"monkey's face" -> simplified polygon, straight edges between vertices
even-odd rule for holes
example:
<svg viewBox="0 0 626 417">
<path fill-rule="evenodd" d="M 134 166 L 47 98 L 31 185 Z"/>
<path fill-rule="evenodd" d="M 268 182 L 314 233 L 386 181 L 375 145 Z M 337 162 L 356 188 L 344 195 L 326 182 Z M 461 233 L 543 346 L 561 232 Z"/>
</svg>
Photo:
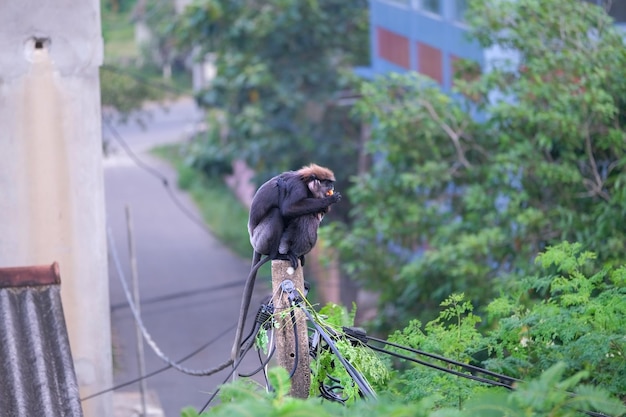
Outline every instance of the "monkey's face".
<svg viewBox="0 0 626 417">
<path fill-rule="evenodd" d="M 328 196 L 332 196 L 334 193 L 334 181 L 330 180 L 326 180 L 312 179 L 308 184 L 309 189 L 315 198 L 323 198 Z"/>
</svg>

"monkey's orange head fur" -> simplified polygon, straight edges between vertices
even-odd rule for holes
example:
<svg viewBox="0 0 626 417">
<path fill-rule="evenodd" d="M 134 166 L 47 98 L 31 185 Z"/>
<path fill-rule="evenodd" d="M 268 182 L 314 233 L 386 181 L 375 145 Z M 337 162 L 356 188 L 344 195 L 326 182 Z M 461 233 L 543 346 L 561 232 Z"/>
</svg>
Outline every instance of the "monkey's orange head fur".
<svg viewBox="0 0 626 417">
<path fill-rule="evenodd" d="M 304 181 L 308 181 L 312 178 L 316 178 L 320 180 L 326 180 L 335 181 L 335 177 L 333 172 L 329 169 L 315 164 L 311 164 L 303 167 L 297 171 L 300 176 Z"/>
</svg>

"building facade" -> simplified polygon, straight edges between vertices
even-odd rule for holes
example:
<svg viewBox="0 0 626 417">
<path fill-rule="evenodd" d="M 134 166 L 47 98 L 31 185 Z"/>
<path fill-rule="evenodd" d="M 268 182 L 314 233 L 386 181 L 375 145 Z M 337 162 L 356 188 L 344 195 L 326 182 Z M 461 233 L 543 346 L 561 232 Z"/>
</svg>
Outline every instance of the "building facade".
<svg viewBox="0 0 626 417">
<path fill-rule="evenodd" d="M 440 84 L 445 90 L 449 90 L 452 84 L 454 61 L 459 58 L 471 60 L 483 66 L 494 54 L 498 54 L 497 50 L 484 51 L 478 43 L 468 38 L 464 15 L 470 0 L 370 0 L 370 27 L 371 67 L 360 72 L 363 76 L 370 77 L 391 72 L 416 71 L 430 77 Z M 626 0 L 613 0 L 609 12 L 619 26 L 626 30 Z M 603 0 L 586 0 L 593 3 L 604 4 Z"/>
<path fill-rule="evenodd" d="M 464 21 L 464 15 L 468 0 L 370 0 L 371 76 L 392 72 L 417 71 L 432 78 L 445 89 L 449 89 L 452 83 L 454 61 L 459 58 L 469 59 L 482 64 L 484 60 L 484 54 L 478 43 L 468 40 L 466 35 L 467 27 Z"/>
</svg>

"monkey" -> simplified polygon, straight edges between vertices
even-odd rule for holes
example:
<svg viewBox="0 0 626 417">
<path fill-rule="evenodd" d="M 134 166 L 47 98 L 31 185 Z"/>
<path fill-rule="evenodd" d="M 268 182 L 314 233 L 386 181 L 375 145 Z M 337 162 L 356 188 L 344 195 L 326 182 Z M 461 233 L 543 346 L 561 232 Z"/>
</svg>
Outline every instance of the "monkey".
<svg viewBox="0 0 626 417">
<path fill-rule="evenodd" d="M 285 259 L 290 261 L 293 268 L 297 268 L 299 258 L 302 262 L 305 256 L 313 247 L 317 239 L 317 231 L 322 218 L 329 210 L 330 206 L 341 199 L 341 194 L 334 192 L 335 177 L 331 170 L 312 164 L 297 171 L 285 172 L 275 177 L 260 188 L 253 199 L 248 225 L 251 243 L 255 251 L 263 255 L 268 255 L 275 259 Z M 268 208 L 267 203 L 268 198 L 279 203 Z"/>
<path fill-rule="evenodd" d="M 305 255 L 312 249 L 317 239 L 317 230 L 324 215 L 329 211 L 329 206 L 341 200 L 341 194 L 334 192 L 335 177 L 332 170 L 312 164 L 297 171 L 288 171 L 272 178 L 260 187 L 253 198 L 248 223 L 248 229 L 254 252 L 253 263 L 259 262 L 261 255 L 267 255 L 274 259 L 285 259 L 290 261 L 293 268 L 297 268 L 297 259 L 303 260 Z"/>
<path fill-rule="evenodd" d="M 316 243 L 318 230 L 321 220 L 329 210 L 331 205 L 341 200 L 341 194 L 334 191 L 335 175 L 330 169 L 315 164 L 311 164 L 296 171 L 286 171 L 272 178 L 259 187 L 253 198 L 248 221 L 248 230 L 253 251 L 251 270 L 245 284 L 235 341 L 231 353 L 232 359 L 236 360 L 239 355 L 239 347 L 258 268 L 271 259 L 281 259 L 290 261 L 292 269 L 297 269 L 299 263 L 304 266 L 304 255 L 308 254 Z"/>
<path fill-rule="evenodd" d="M 281 198 L 281 214 L 285 220 L 285 228 L 282 234 L 278 248 L 278 258 L 286 257 L 295 270 L 298 266 L 298 258 L 304 267 L 304 255 L 311 251 L 317 240 L 317 231 L 324 216 L 330 209 L 330 205 L 341 200 L 341 194 L 333 192 L 335 179 L 331 170 L 315 165 L 310 165 L 299 170 L 297 176 L 283 176 L 278 179 L 279 192 L 285 194 Z M 302 183 L 306 184 L 306 190 L 301 187 Z M 301 197 L 306 194 L 306 198 Z"/>
</svg>

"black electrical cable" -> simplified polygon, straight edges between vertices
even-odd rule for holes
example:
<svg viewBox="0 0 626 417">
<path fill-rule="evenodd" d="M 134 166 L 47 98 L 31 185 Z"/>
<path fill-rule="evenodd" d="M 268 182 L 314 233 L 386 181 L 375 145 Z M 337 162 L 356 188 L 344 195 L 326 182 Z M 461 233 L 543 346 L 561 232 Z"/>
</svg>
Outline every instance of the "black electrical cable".
<svg viewBox="0 0 626 417">
<path fill-rule="evenodd" d="M 334 389 L 339 388 L 343 389 L 344 388 L 340 386 L 336 386 L 328 387 L 323 384 L 320 384 L 319 389 L 321 397 L 330 401 L 333 401 L 338 402 L 345 405 L 347 398 L 344 398 L 340 396 L 332 391 Z"/>
<path fill-rule="evenodd" d="M 132 380 L 125 382 L 104 390 L 95 393 L 80 399 L 80 401 L 85 401 L 110 392 L 120 389 L 156 375 L 173 367 L 171 365 L 167 365 L 159 369 L 138 377 Z M 196 355 L 205 349 L 235 328 L 236 324 L 233 324 L 218 335 L 195 350 L 175 362 L 181 363 Z"/>
<path fill-rule="evenodd" d="M 243 350 L 243 348 L 250 339 L 251 338 L 256 336 L 261 327 L 259 323 L 255 322 L 255 323 L 249 334 L 245 337 L 241 344 L 241 348 L 239 349 Z M 241 355 L 241 350 L 240 353 Z"/>
<path fill-rule="evenodd" d="M 328 400 L 338 402 L 344 405 L 348 398 L 343 398 L 332 390 L 339 389 L 344 390 L 345 388 L 339 384 L 342 382 L 328 373 L 325 378 L 329 380 L 334 384 L 330 386 L 326 384 L 322 381 L 319 384 L 318 389 L 320 393 L 320 397 Z M 322 348 L 316 340 L 319 336 L 319 332 L 317 330 L 313 330 L 313 334 L 310 338 L 310 354 L 313 359 L 317 359 L 317 351 Z"/>
<path fill-rule="evenodd" d="M 368 346 L 374 350 L 394 356 L 414 362 L 458 376 L 492 385 L 506 388 L 510 390 L 514 390 L 513 385 L 507 385 L 504 383 L 499 382 L 454 371 L 431 364 L 403 355 L 388 351 L 369 345 Z M 611 417 L 605 414 L 592 411 L 576 410 L 592 417 Z M 575 396 L 575 393 L 568 392 L 568 394 Z M 522 382 L 524 381 L 516 380 Z"/>
<path fill-rule="evenodd" d="M 227 376 L 224 380 L 222 384 L 224 384 L 232 377 L 246 355 L 255 343 L 251 342 L 253 343 L 248 342 L 247 346 L 241 355 L 234 364 L 231 370 Z M 221 389 L 218 387 L 216 389 L 198 413 L 201 414 L 207 408 L 217 395 Z"/>
<path fill-rule="evenodd" d="M 234 374 L 246 355 L 254 345 L 256 336 L 261 328 L 271 316 L 271 311 L 273 311 L 273 307 L 263 302 L 260 307 L 255 318 L 255 325 L 250 333 L 241 344 L 240 355 L 225 379 L 224 379 L 223 384 L 227 382 Z M 200 415 L 210 404 L 221 390 L 218 386 L 199 412 Z"/>
<path fill-rule="evenodd" d="M 273 317 L 273 313 L 274 309 L 271 295 L 263 301 L 255 319 L 256 323 L 268 330 L 269 330 L 270 326 L 269 324 Z M 257 348 L 258 357 L 261 364 L 259 368 L 247 374 L 239 374 L 239 376 L 246 377 L 252 377 L 262 370 L 266 386 L 270 389 L 270 385 L 265 368 L 273 356 L 276 350 L 276 345 L 273 343 L 272 348 L 267 357 L 264 361 L 261 356 L 261 349 Z M 259 327 L 257 334 L 260 329 Z"/>
<path fill-rule="evenodd" d="M 265 368 L 272 358 L 276 350 L 276 346 L 273 346 L 272 350 L 268 353 L 268 357 L 264 360 L 263 361 L 260 357 L 260 349 L 259 352 L 259 357 L 261 360 L 261 366 L 260 366 L 252 372 L 244 374 L 245 373 L 240 373 L 237 375 L 244 377 L 251 377 L 255 375 L 261 371 Z"/>
<path fill-rule="evenodd" d="M 263 299 L 255 317 L 254 325 L 251 331 L 243 340 L 240 344 L 240 351 L 239 355 L 241 355 L 241 351 L 251 337 L 257 338 L 256 337 L 262 326 L 267 326 L 267 323 L 272 319 L 272 315 L 274 310 L 273 304 L 271 302 L 271 295 Z"/>
<path fill-rule="evenodd" d="M 199 411 L 198 414 L 202 414 L 214 399 L 216 397 L 220 390 L 219 385 L 211 395 L 208 400 Z M 224 380 L 223 379 L 222 385 L 226 383 L 232 376 L 236 369 L 236 365 L 228 374 Z"/>
<path fill-rule="evenodd" d="M 268 377 L 267 370 L 267 368 L 266 368 L 274 354 L 275 350 L 275 343 L 272 343 L 272 350 L 268 353 L 268 357 L 265 362 L 262 360 L 261 355 L 261 349 L 257 349 L 258 356 L 261 363 L 263 365 L 261 369 L 262 369 L 264 380 L 266 385 L 266 389 L 269 391 L 273 391 L 273 387 L 272 387 Z"/>
<path fill-rule="evenodd" d="M 252 330 L 246 337 L 241 344 L 239 355 L 238 357 L 242 357 L 252 346 L 261 328 L 264 327 L 268 328 L 268 322 L 272 319 L 272 315 L 274 310 L 273 304 L 271 302 L 271 296 L 265 298 L 260 307 L 255 318 L 255 324 Z M 239 376 L 246 377 L 250 377 L 261 371 L 269 362 L 275 350 L 275 345 L 265 362 L 262 360 L 260 354 L 260 349 L 257 349 L 259 353 L 259 358 L 261 362 L 261 366 L 254 371 L 248 374 L 238 374 Z"/>
<path fill-rule="evenodd" d="M 294 310 L 291 308 L 290 315 L 293 327 L 294 335 L 294 347 L 295 351 L 293 367 L 289 375 L 290 380 L 294 376 L 297 369 L 299 358 L 299 347 L 298 336 L 297 325 Z"/>
<path fill-rule="evenodd" d="M 302 309 L 307 317 L 314 325 L 316 329 L 329 346 L 332 351 L 344 367 L 350 376 L 355 382 L 365 397 L 376 398 L 376 394 L 362 375 L 348 362 L 343 357 L 334 344 L 331 338 L 314 319 L 311 314 L 306 308 L 302 308 Z"/>
<path fill-rule="evenodd" d="M 513 382 L 523 382 L 522 380 L 505 375 L 500 374 L 475 366 L 460 362 L 430 353 L 425 352 L 405 346 L 361 334 L 355 337 L 355 339 L 362 341 L 365 339 L 369 339 L 415 353 L 455 365 L 487 375 L 495 377 L 501 380 L 510 381 L 509 383 L 484 378 L 452 370 L 401 354 L 393 352 L 368 344 L 366 344 L 370 349 L 413 362 L 463 378 L 469 379 L 487 384 L 506 388 L 514 391 Z M 577 410 L 591 417 L 611 417 L 604 414 L 593 411 Z M 573 393 L 568 394 L 575 395 Z"/>
<path fill-rule="evenodd" d="M 516 378 L 501 374 L 473 365 L 464 363 L 438 355 L 412 348 L 404 346 L 398 344 L 374 337 L 365 335 L 366 340 L 370 340 L 411 352 L 420 355 L 424 356 L 458 366 L 467 370 L 491 376 L 499 379 L 503 383 L 507 383 L 503 381 L 511 381 L 507 384 L 511 386 L 513 382 L 522 382 L 522 380 Z M 344 328 L 344 331 L 351 330 L 348 328 Z"/>
<path fill-rule="evenodd" d="M 331 380 L 331 381 L 336 383 L 337 384 L 341 382 L 338 378 L 334 377 L 331 375 L 327 375 L 327 378 Z"/>
<path fill-rule="evenodd" d="M 261 363 L 261 369 L 263 373 L 263 377 L 266 385 L 267 390 L 273 390 L 273 388 L 272 388 L 267 374 L 266 367 L 271 359 L 273 355 L 275 350 L 273 344 L 273 349 L 268 354 L 266 361 L 263 360 L 261 354 L 261 349 L 257 349 L 257 351 L 258 357 Z"/>
<path fill-rule="evenodd" d="M 488 384 L 495 386 L 500 386 L 511 390 L 514 388 L 509 384 L 500 382 L 472 375 L 450 369 L 424 361 L 404 355 L 386 350 L 375 346 L 367 345 L 367 346 L 376 351 L 390 355 L 398 358 L 407 360 L 425 366 L 447 373 L 457 376 Z"/>
<path fill-rule="evenodd" d="M 204 293 L 213 293 L 213 292 L 242 286 L 245 284 L 245 280 L 240 280 L 234 282 L 213 286 L 183 291 L 155 297 L 143 299 L 141 302 L 141 306 L 152 304 L 157 304 L 163 302 L 196 295 Z M 111 305 L 111 311 L 115 311 L 121 309 L 128 308 L 128 303 L 121 302 Z"/>
<path fill-rule="evenodd" d="M 340 385 L 340 379 L 336 378 L 329 374 L 325 375 L 330 381 L 335 384 L 331 386 L 321 383 L 319 387 L 320 392 L 323 397 L 329 400 L 339 402 L 343 404 L 347 401 L 348 397 L 344 398 L 332 391 L 338 389 L 344 389 L 344 387 Z"/>
<path fill-rule="evenodd" d="M 292 286 L 287 288 L 288 296 L 292 303 L 302 308 L 302 309 L 309 320 L 314 326 L 317 332 L 324 340 L 328 345 L 332 352 L 335 354 L 350 376 L 358 386 L 363 396 L 371 398 L 376 398 L 376 394 L 363 375 L 347 361 L 342 356 L 329 335 L 322 328 L 314 319 L 309 311 L 302 306 L 302 297 Z M 283 285 L 285 289 L 284 282 Z"/>
</svg>

